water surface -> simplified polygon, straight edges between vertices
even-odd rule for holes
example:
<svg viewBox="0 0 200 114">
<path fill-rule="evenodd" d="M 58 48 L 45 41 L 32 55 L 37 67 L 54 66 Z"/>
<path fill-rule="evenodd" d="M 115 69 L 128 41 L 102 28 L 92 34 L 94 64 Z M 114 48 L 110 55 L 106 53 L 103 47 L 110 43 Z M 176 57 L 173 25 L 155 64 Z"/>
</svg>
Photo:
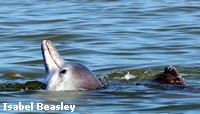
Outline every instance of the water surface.
<svg viewBox="0 0 200 114">
<path fill-rule="evenodd" d="M 198 102 L 200 97 L 199 92 L 184 90 L 173 90 L 142 85 L 134 85 L 139 81 L 150 81 L 154 75 L 162 71 L 165 66 L 172 65 L 176 66 L 188 83 L 193 87 L 200 87 L 199 79 L 200 71 L 200 63 L 199 59 L 200 55 L 200 14 L 199 7 L 200 1 L 196 0 L 178 0 L 174 1 L 164 0 L 147 0 L 143 1 L 139 0 L 130 1 L 126 0 L 85 0 L 77 1 L 71 0 L 67 1 L 61 0 L 41 1 L 37 0 L 27 1 L 14 0 L 8 1 L 9 0 L 0 2 L 0 81 L 0 85 L 15 84 L 24 84 L 29 81 L 36 81 L 45 82 L 46 76 L 40 46 L 43 39 L 52 40 L 63 57 L 67 60 L 76 61 L 80 62 L 88 67 L 96 74 L 106 78 L 108 85 L 106 89 L 94 91 L 77 91 L 55 92 L 50 92 L 43 90 L 19 90 L 15 91 L 2 89 L 0 93 L 1 103 L 6 102 L 12 104 L 17 104 L 20 102 L 26 104 L 41 102 L 48 104 L 59 104 L 62 100 L 66 104 L 75 104 L 76 108 L 75 113 L 149 113 L 194 113 L 199 111 L 200 103 Z M 128 71 L 137 77 L 127 81 L 123 77 Z M 2 110 L 3 105 L 0 105 L 0 110 L 2 113 L 11 112 Z M 46 112 L 34 110 L 29 112 Z M 20 111 L 19 113 L 27 112 L 28 111 Z M 64 114 L 64 111 L 59 112 Z"/>
</svg>

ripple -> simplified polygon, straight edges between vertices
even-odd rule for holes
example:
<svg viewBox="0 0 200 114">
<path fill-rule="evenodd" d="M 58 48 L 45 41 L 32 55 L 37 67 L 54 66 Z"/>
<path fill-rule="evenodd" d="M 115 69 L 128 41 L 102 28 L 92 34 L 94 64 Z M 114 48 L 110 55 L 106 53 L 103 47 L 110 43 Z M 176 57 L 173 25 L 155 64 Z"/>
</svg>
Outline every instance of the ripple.
<svg viewBox="0 0 200 114">
<path fill-rule="evenodd" d="M 149 81 L 154 78 L 154 75 L 163 71 L 164 66 L 172 65 L 176 66 L 187 81 L 193 87 L 200 88 L 199 83 L 199 68 L 200 64 L 199 57 L 199 42 L 200 26 L 199 0 L 193 0 L 188 1 L 182 0 L 171 1 L 167 0 L 157 1 L 153 0 L 147 1 L 136 0 L 132 1 L 124 0 L 101 0 L 65 1 L 61 0 L 47 1 L 32 0 L 20 2 L 16 1 L 2 1 L 0 4 L 0 43 L 0 70 L 1 102 L 16 103 L 20 102 L 29 103 L 29 101 L 40 102 L 44 102 L 47 104 L 56 103 L 63 101 L 77 105 L 77 112 L 94 113 L 100 113 L 104 112 L 111 113 L 172 113 L 193 113 L 199 111 L 197 107 L 199 95 L 193 91 L 171 90 L 164 88 L 135 84 L 140 81 Z M 43 82 L 46 78 L 40 46 L 43 39 L 54 41 L 53 42 L 64 59 L 72 61 L 77 61 L 87 66 L 96 74 L 107 78 L 108 86 L 105 90 L 97 91 L 90 91 L 78 92 L 74 91 L 66 92 L 55 92 L 39 91 L 42 89 L 40 83 L 29 83 L 31 81 L 38 80 Z M 129 72 L 137 77 L 126 81 L 124 77 Z M 26 88 L 28 82 L 31 89 Z M 31 111 L 35 113 L 40 111 Z"/>
</svg>

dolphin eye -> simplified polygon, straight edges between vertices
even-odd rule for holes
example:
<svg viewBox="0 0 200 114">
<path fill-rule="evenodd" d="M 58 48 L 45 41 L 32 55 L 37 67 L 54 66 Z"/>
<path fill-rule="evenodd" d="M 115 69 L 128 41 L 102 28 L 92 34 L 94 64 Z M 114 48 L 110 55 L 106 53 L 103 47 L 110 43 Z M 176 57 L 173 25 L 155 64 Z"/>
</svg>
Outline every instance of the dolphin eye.
<svg viewBox="0 0 200 114">
<path fill-rule="evenodd" d="M 65 69 L 64 68 L 61 72 L 61 74 L 66 74 L 67 70 Z"/>
</svg>

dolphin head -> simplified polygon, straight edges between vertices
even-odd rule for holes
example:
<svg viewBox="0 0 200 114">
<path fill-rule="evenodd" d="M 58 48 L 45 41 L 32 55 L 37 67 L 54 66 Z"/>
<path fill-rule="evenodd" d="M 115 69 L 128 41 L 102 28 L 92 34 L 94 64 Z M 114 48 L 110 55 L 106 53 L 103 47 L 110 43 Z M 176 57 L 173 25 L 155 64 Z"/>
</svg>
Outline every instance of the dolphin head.
<svg viewBox="0 0 200 114">
<path fill-rule="evenodd" d="M 62 58 L 53 45 L 51 41 L 47 40 L 43 40 L 42 45 L 41 45 L 44 63 L 46 71 L 48 74 L 48 76 L 45 83 L 46 83 L 46 89 L 49 90 L 54 90 L 58 91 L 65 90 L 91 90 L 100 89 L 104 86 L 102 84 L 94 74 L 85 66 L 79 63 L 75 62 L 67 61 Z"/>
<path fill-rule="evenodd" d="M 165 67 L 164 72 L 157 75 L 155 80 L 153 81 L 159 82 L 163 84 L 173 84 L 180 85 L 185 87 L 189 86 L 182 76 L 180 74 L 177 69 L 173 66 L 167 66 L 169 67 Z"/>
</svg>

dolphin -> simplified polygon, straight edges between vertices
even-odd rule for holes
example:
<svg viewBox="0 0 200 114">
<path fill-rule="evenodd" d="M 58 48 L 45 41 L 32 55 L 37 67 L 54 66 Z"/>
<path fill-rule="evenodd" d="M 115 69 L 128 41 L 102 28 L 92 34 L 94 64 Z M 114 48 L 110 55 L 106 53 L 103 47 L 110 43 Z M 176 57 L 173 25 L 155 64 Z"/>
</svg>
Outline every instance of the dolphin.
<svg viewBox="0 0 200 114">
<path fill-rule="evenodd" d="M 103 88 L 103 85 L 97 77 L 85 66 L 77 62 L 68 61 L 63 59 L 57 51 L 51 41 L 47 40 L 43 40 L 41 46 L 43 56 L 44 64 L 46 71 L 48 75 L 45 82 L 46 86 L 46 90 L 58 91 L 71 90 L 94 90 Z"/>
<path fill-rule="evenodd" d="M 156 74 L 156 79 L 152 81 L 157 82 L 158 82 L 162 84 L 172 84 L 179 85 L 184 87 L 188 87 L 189 86 L 182 76 L 180 74 L 176 68 L 177 67 L 172 66 L 169 66 L 165 67 L 164 71 L 161 73 L 157 75 Z"/>
</svg>

